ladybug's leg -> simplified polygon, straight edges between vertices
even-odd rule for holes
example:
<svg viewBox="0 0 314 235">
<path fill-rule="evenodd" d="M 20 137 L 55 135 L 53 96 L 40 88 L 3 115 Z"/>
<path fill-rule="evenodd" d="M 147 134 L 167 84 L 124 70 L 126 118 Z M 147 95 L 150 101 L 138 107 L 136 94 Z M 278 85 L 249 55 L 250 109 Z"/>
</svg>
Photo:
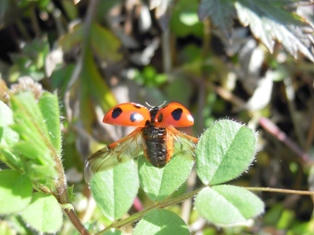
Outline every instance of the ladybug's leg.
<svg viewBox="0 0 314 235">
<path fill-rule="evenodd" d="M 182 132 L 171 126 L 166 128 L 174 134 L 174 135 L 178 135 L 179 136 L 187 139 L 191 141 L 196 144 L 198 143 L 198 138 L 188 135 Z"/>
<path fill-rule="evenodd" d="M 112 143 L 108 146 L 109 149 L 113 149 L 119 145 L 120 144 L 132 138 L 138 134 L 138 133 L 142 131 L 142 127 L 139 127 L 137 128 L 129 134 L 126 136 Z"/>
</svg>

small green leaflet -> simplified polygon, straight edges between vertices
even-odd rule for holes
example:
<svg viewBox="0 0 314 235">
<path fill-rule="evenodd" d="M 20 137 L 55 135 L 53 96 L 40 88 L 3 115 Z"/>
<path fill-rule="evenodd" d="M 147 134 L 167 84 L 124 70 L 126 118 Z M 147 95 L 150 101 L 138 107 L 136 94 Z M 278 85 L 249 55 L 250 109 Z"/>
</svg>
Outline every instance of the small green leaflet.
<svg viewBox="0 0 314 235">
<path fill-rule="evenodd" d="M 250 129 L 245 126 L 230 120 L 219 120 L 206 130 L 200 138 L 196 150 L 196 168 L 198 176 L 205 185 L 210 185 L 222 183 L 229 181 L 237 177 L 246 170 L 247 170 L 254 158 L 256 141 L 255 133 Z"/>
<path fill-rule="evenodd" d="M 40 192 L 36 192 L 33 196 L 31 204 L 21 213 L 21 215 L 24 221 L 33 228 L 40 232 L 47 233 L 55 233 L 60 230 L 63 222 L 63 215 L 62 210 L 58 202 L 54 196 L 45 194 Z"/>
<path fill-rule="evenodd" d="M 8 214 L 21 211 L 29 204 L 31 200 L 32 190 L 32 185 L 30 180 L 27 176 L 19 174 L 17 171 L 11 170 L 1 170 L 0 173 L 0 214 Z"/>
<path fill-rule="evenodd" d="M 97 204 L 105 215 L 111 220 L 115 220 L 120 218 L 128 211 L 132 204 L 137 194 L 139 186 L 139 183 L 136 164 L 131 160 L 126 162 L 119 164 L 107 170 L 96 173 L 91 179 L 90 185 L 93 196 Z"/>
<path fill-rule="evenodd" d="M 197 212 L 208 220 L 216 225 L 221 226 L 231 226 L 248 225 L 252 222 L 250 220 L 264 212 L 264 205 L 262 201 L 256 196 L 252 193 L 243 188 L 235 186 L 229 185 L 218 185 L 220 186 L 207 187 L 202 190 L 197 196 L 195 200 L 195 205 Z"/>
</svg>

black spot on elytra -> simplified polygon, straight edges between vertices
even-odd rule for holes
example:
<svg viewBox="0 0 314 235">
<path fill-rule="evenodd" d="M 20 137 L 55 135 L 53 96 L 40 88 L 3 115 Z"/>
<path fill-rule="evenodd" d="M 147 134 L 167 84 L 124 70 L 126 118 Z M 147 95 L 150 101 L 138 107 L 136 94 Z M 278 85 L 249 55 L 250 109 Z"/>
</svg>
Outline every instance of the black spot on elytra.
<svg viewBox="0 0 314 235">
<path fill-rule="evenodd" d="M 162 122 L 163 118 L 163 116 L 161 112 L 158 116 L 158 122 Z"/>
<path fill-rule="evenodd" d="M 178 108 L 176 109 L 171 112 L 171 114 L 175 121 L 176 120 L 177 121 L 181 118 L 183 111 L 181 108 Z"/>
<path fill-rule="evenodd" d="M 130 117 L 130 121 L 133 122 L 134 122 L 138 121 L 138 117 L 140 117 L 137 115 L 141 115 L 140 114 L 136 112 L 132 112 L 134 113 L 131 113 Z"/>
<path fill-rule="evenodd" d="M 134 104 L 133 105 L 134 107 L 138 109 L 142 108 L 141 107 L 140 105 Z"/>
<path fill-rule="evenodd" d="M 122 113 L 122 109 L 118 107 L 116 108 L 112 111 L 112 116 L 111 114 L 112 118 L 116 119 L 114 118 L 116 118 Z"/>
</svg>

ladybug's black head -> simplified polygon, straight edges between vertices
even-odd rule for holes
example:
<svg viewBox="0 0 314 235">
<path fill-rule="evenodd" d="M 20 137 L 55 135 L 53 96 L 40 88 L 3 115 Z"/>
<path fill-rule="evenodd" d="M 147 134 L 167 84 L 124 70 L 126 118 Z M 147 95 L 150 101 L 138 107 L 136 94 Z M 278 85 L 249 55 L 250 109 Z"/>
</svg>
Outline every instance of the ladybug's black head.
<svg viewBox="0 0 314 235">
<path fill-rule="evenodd" d="M 151 121 L 153 121 L 154 120 L 156 115 L 160 108 L 159 106 L 154 106 L 156 107 L 152 107 L 150 110 Z"/>
</svg>

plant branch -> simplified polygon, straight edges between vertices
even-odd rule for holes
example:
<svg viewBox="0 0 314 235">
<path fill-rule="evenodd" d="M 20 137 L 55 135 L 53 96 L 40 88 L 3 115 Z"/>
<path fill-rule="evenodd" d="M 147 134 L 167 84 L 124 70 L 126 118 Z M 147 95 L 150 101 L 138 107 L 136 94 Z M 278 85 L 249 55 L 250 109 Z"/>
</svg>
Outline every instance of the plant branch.
<svg viewBox="0 0 314 235">
<path fill-rule="evenodd" d="M 64 213 L 65 212 L 72 223 L 79 232 L 82 235 L 89 235 L 89 233 L 83 225 L 77 216 L 74 210 L 72 209 L 64 209 Z"/>
<path fill-rule="evenodd" d="M 270 192 L 279 193 L 290 194 L 305 195 L 314 196 L 314 191 L 298 190 L 287 189 L 279 188 L 261 187 L 243 187 L 246 189 L 250 191 Z"/>
<path fill-rule="evenodd" d="M 259 124 L 268 132 L 279 140 L 285 144 L 303 160 L 304 162 L 309 163 L 310 163 L 311 165 L 312 161 L 309 155 L 305 152 L 291 139 L 276 125 L 270 120 L 267 118 L 265 118 L 263 117 L 259 119 Z"/>
</svg>

